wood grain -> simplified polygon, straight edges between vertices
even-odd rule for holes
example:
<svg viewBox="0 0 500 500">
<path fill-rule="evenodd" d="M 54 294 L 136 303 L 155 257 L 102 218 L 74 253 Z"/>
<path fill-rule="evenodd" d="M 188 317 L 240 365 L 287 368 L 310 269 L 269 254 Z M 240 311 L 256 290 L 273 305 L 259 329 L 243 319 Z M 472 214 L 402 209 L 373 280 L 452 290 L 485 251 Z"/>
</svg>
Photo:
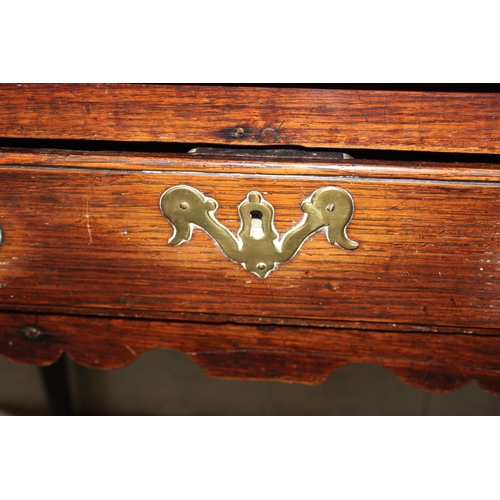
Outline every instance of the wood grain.
<svg viewBox="0 0 500 500">
<path fill-rule="evenodd" d="M 254 173 L 212 173 L 210 159 L 168 160 L 177 167 L 169 171 L 118 170 L 80 167 L 74 155 L 65 168 L 14 165 L 0 168 L 0 179 L 4 188 L 0 201 L 0 223 L 5 237 L 0 249 L 0 307 L 4 310 L 50 310 L 61 313 L 123 315 L 147 318 L 171 314 L 238 316 L 241 321 L 256 322 L 269 317 L 269 322 L 294 321 L 298 324 L 377 323 L 383 328 L 408 331 L 417 327 L 436 331 L 497 334 L 500 317 L 499 271 L 500 203 L 499 182 L 475 182 L 348 177 L 337 175 L 272 175 L 257 161 L 246 165 Z M 160 195 L 169 187 L 182 183 L 191 185 L 219 201 L 218 219 L 235 232 L 239 226 L 236 208 L 250 190 L 260 190 L 276 209 L 276 227 L 282 234 L 301 219 L 300 203 L 317 188 L 332 185 L 349 190 L 355 201 L 355 214 L 347 234 L 361 245 L 353 252 L 330 245 L 321 232 L 306 241 L 299 254 L 263 281 L 223 255 L 206 233 L 195 229 L 192 240 L 176 248 L 166 245 L 173 229 L 158 208 Z"/>
<path fill-rule="evenodd" d="M 159 347 L 179 350 L 188 355 L 209 375 L 218 377 L 308 383 L 320 383 L 338 368 L 353 362 L 373 363 L 388 368 L 408 383 L 422 389 L 438 391 L 455 390 L 475 379 L 485 390 L 500 393 L 500 337 L 473 335 L 451 335 L 366 331 L 319 328 L 222 324 L 152 321 L 127 319 L 5 313 L 0 315 L 0 353 L 18 362 L 42 365 L 52 364 L 64 352 L 80 364 L 96 368 L 118 368 L 133 361 L 146 350 Z"/>
<path fill-rule="evenodd" d="M 500 93 L 473 93 L 276 88 L 204 86 L 98 84 L 32 84 L 20 85 L 2 84 L 0 88 L 0 137 L 13 138 L 105 140 L 116 141 L 142 141 L 236 145 L 287 145 L 328 148 L 485 153 L 500 153 Z"/>
</svg>

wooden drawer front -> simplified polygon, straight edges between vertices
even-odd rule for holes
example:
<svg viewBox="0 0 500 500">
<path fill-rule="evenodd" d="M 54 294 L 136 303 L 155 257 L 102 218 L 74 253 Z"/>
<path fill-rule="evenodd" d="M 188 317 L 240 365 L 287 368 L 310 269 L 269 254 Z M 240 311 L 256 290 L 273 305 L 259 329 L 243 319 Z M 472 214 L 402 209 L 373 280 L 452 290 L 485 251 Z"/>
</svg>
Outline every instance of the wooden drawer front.
<svg viewBox="0 0 500 500">
<path fill-rule="evenodd" d="M 235 315 L 252 318 L 265 317 L 328 321 L 350 321 L 460 328 L 466 332 L 497 327 L 500 322 L 499 263 L 500 207 L 498 182 L 455 182 L 451 180 L 407 178 L 399 171 L 384 178 L 341 175 L 343 166 L 283 167 L 284 174 L 258 163 L 238 169 L 236 163 L 229 169 L 209 161 L 173 160 L 154 171 L 146 171 L 140 165 L 119 169 L 111 158 L 108 167 L 80 168 L 78 161 L 58 168 L 51 166 L 7 165 L 0 168 L 2 191 L 0 198 L 0 223 L 3 233 L 0 267 L 0 306 L 4 309 L 44 310 L 162 317 L 166 312 Z M 166 243 L 174 231 L 158 206 L 163 191 L 179 184 L 188 184 L 218 201 L 217 219 L 235 233 L 240 225 L 236 209 L 250 191 L 259 190 L 276 210 L 276 228 L 282 235 L 302 219 L 301 203 L 317 189 L 334 185 L 349 191 L 355 203 L 354 217 L 346 229 L 349 237 L 360 244 L 357 250 L 346 250 L 330 244 L 322 231 L 310 237 L 291 261 L 280 265 L 268 278 L 261 279 L 227 258 L 205 232 L 195 227 L 191 240 L 173 248 Z"/>
</svg>

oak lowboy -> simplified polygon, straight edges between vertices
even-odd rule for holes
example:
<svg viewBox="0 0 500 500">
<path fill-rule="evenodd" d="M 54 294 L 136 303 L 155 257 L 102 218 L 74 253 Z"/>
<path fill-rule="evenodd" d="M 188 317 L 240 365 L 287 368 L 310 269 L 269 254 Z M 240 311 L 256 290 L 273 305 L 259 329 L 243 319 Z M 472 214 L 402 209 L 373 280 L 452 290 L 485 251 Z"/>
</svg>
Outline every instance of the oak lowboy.
<svg viewBox="0 0 500 500">
<path fill-rule="evenodd" d="M 0 151 L 0 226 L 3 238 L 0 248 L 0 353 L 16 361 L 44 365 L 55 362 L 63 351 L 82 364 L 104 368 L 122 367 L 149 348 L 166 347 L 183 351 L 214 376 L 318 383 L 324 380 L 337 368 L 350 362 L 371 362 L 385 366 L 415 386 L 437 390 L 455 389 L 475 378 L 483 388 L 500 393 L 500 171 L 496 163 L 448 163 L 345 159 L 262 156 L 234 154 L 128 153 L 5 148 Z M 211 90 L 215 107 L 223 105 L 236 114 L 217 88 L 163 87 L 160 103 L 156 86 L 27 86 L 17 90 L 0 86 L 0 132 L 11 138 L 25 132 L 33 139 L 48 122 L 43 111 L 55 106 L 49 92 L 66 106 L 66 114 L 58 108 L 61 125 L 51 122 L 47 139 L 84 138 L 89 127 L 98 139 L 109 139 L 111 121 L 96 123 L 92 114 L 122 113 L 115 140 L 131 140 L 132 134 L 160 134 L 153 117 L 126 120 L 138 103 L 147 101 L 153 109 L 192 99 Z M 213 127 L 221 126 L 217 142 L 254 141 L 296 143 L 299 134 L 290 110 L 276 97 L 274 112 L 279 128 L 261 112 L 262 130 L 251 137 L 243 119 L 234 122 L 234 137 L 223 123 L 200 125 L 185 119 L 191 130 L 202 127 L 205 143 Z M 311 97 L 331 103 L 343 92 L 302 93 L 302 107 L 309 106 Z M 404 129 L 399 136 L 392 128 L 391 149 L 409 149 Z M 428 128 L 421 132 L 444 145 L 446 130 Z M 12 102 L 1 111 L 2 97 L 31 103 L 33 110 Z M 473 146 L 464 140 L 453 142 L 453 151 L 470 151 Z M 489 147 L 481 152 L 498 153 L 485 128 L 480 131 Z M 347 123 L 341 141 L 356 137 L 355 127 Z M 25 124 L 8 135 L 6 120 Z M 310 114 L 311 126 L 321 127 L 320 112 Z M 462 95 L 440 96 L 443 107 Z M 482 94 L 484 99 L 500 108 L 496 95 Z M 374 147 L 380 147 L 381 136 L 374 130 Z M 326 141 L 324 120 L 318 147 Z M 383 91 L 372 97 L 383 107 Z M 180 133 L 180 122 L 164 133 Z M 303 145 L 311 146 L 311 135 L 306 131 Z M 294 139 L 286 140 L 289 120 Z M 406 126 L 415 118 L 407 109 Z M 334 132 L 329 145 L 339 146 Z M 413 96 L 425 103 L 429 95 Z M 409 103 L 407 92 L 398 103 Z"/>
</svg>

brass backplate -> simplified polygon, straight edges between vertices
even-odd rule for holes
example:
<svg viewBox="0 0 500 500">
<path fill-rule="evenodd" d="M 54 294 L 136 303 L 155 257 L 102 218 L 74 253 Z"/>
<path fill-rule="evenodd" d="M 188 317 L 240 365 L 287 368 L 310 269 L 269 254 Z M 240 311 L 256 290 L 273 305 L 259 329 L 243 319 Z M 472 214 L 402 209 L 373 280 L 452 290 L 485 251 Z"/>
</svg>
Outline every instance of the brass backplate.
<svg viewBox="0 0 500 500">
<path fill-rule="evenodd" d="M 346 228 L 353 216 L 354 204 L 351 195 L 340 187 L 324 187 L 317 190 L 301 204 L 301 208 L 305 215 L 301 222 L 280 237 L 274 225 L 275 209 L 258 191 L 250 191 L 238 208 L 241 224 L 236 236 L 216 219 L 215 215 L 218 205 L 215 200 L 206 196 L 195 188 L 185 185 L 177 185 L 165 191 L 160 199 L 160 209 L 174 227 L 174 233 L 169 241 L 169 245 L 179 245 L 191 239 L 193 227 L 199 227 L 209 234 L 228 258 L 241 264 L 244 268 L 262 278 L 266 278 L 280 264 L 292 259 L 308 237 L 320 229 L 325 228 L 328 241 L 345 249 L 352 250 L 358 248 L 358 243 L 347 237 Z"/>
</svg>

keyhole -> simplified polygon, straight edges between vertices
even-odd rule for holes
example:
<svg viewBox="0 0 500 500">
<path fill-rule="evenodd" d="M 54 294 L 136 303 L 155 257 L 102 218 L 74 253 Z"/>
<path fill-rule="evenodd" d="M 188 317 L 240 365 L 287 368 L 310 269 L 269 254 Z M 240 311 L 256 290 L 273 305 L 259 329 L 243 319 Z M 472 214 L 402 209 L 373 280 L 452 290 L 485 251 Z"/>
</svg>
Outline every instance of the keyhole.
<svg viewBox="0 0 500 500">
<path fill-rule="evenodd" d="M 263 229 L 262 218 L 263 214 L 259 211 L 255 210 L 250 212 L 251 221 L 250 232 L 250 236 L 256 239 L 262 239 L 265 235 Z"/>
</svg>

